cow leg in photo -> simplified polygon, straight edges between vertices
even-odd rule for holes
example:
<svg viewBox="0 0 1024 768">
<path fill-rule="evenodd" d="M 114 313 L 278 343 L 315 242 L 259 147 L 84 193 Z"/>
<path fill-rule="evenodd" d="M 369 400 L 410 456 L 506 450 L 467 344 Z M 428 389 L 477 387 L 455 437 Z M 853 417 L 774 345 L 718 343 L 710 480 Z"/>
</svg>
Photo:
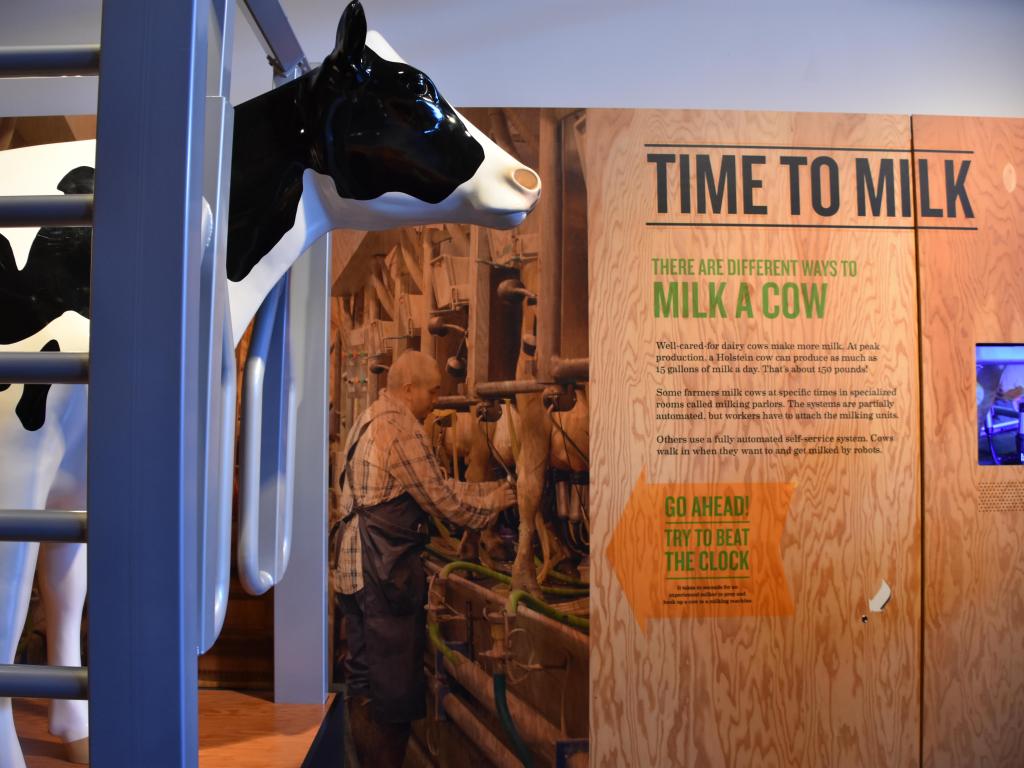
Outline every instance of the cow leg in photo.
<svg viewBox="0 0 1024 768">
<path fill-rule="evenodd" d="M 552 420 L 551 441 L 551 464 L 555 469 L 575 473 L 586 473 L 589 469 L 589 409 L 586 389 L 582 387 L 576 390 L 576 403 L 568 412 L 550 412 L 548 417 Z M 546 519 L 545 527 L 550 544 L 545 554 L 538 580 L 543 583 L 552 570 L 558 569 L 567 576 L 578 577 L 578 571 L 570 559 L 570 549 Z M 584 506 L 583 499 L 587 486 L 571 481 L 566 481 L 561 504 L 569 521 L 577 521 L 581 518 Z"/>
<path fill-rule="evenodd" d="M 491 454 L 491 446 L 494 440 L 495 425 L 481 423 L 467 414 L 459 413 L 458 427 L 461 431 L 464 426 L 469 438 L 466 443 L 468 449 L 466 477 L 467 482 L 484 482 L 492 479 L 492 470 L 495 464 Z M 496 569 L 500 562 L 506 562 L 510 559 L 503 542 L 494 529 L 490 528 L 482 531 L 466 531 L 460 543 L 459 554 L 460 559 L 472 562 L 479 562 L 488 567 Z M 490 441 L 485 433 L 484 428 L 490 430 Z"/>
<path fill-rule="evenodd" d="M 568 560 L 570 556 L 570 552 L 548 519 L 542 516 L 541 522 L 538 526 L 538 534 L 542 542 L 542 563 L 537 578 L 539 583 L 545 583 L 550 573 Z M 578 576 L 574 568 L 568 568 L 561 572 L 574 577 Z"/>
<path fill-rule="evenodd" d="M 493 527 L 480 532 L 480 556 L 485 565 L 497 569 L 500 564 L 510 562 L 513 558 L 510 548 L 497 532 Z"/>
<path fill-rule="evenodd" d="M 537 394 L 517 395 L 517 402 L 523 428 L 519 436 L 520 448 L 517 460 L 517 498 L 520 518 L 517 554 L 512 568 L 513 580 L 512 589 L 524 589 L 540 599 L 541 595 L 533 561 L 533 539 L 542 510 L 541 506 L 545 477 L 549 460 L 550 431 L 541 396 Z"/>
</svg>

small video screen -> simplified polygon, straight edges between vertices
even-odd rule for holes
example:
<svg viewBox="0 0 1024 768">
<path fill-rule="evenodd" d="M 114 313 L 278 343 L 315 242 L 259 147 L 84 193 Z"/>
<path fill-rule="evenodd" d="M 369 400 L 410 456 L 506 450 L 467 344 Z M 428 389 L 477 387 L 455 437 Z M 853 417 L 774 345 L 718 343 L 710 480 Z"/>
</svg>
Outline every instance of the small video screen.
<svg viewBox="0 0 1024 768">
<path fill-rule="evenodd" d="M 978 460 L 980 465 L 1024 465 L 1024 344 L 977 344 L 976 349 L 976 385 L 978 442 Z"/>
</svg>

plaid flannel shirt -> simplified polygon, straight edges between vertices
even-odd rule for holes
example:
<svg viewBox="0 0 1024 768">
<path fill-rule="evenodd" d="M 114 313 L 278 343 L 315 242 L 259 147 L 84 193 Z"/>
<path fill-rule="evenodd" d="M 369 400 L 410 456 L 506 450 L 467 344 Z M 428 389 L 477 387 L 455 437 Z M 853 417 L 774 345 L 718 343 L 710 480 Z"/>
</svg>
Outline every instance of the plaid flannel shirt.
<svg viewBox="0 0 1024 768">
<path fill-rule="evenodd" d="M 344 475 L 341 503 L 343 523 L 335 581 L 337 589 L 343 594 L 353 594 L 363 588 L 361 550 L 357 515 L 350 515 L 354 505 L 371 506 L 393 499 L 408 492 L 425 512 L 437 514 L 458 525 L 480 530 L 490 524 L 499 511 L 489 497 L 499 486 L 501 482 L 465 483 L 445 478 L 422 426 L 405 404 L 385 392 L 357 420 L 350 431 L 343 456 L 348 456 L 354 440 L 359 440 Z"/>
</svg>

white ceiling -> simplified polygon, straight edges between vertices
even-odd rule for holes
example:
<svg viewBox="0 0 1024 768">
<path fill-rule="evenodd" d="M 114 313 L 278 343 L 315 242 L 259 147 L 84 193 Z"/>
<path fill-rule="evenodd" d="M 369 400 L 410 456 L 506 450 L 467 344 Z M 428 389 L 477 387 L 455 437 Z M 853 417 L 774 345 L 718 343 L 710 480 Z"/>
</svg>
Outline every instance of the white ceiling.
<svg viewBox="0 0 1024 768">
<path fill-rule="evenodd" d="M 780 110 L 1024 116 L 1024 45 L 1024 0 L 631 0 L 519 0 L 514 3 L 479 0 L 363 0 L 370 26 L 380 31 L 405 58 L 431 74 L 449 101 L 459 106 L 602 106 L 772 109 Z M 98 42 L 101 0 L 1 0 L 0 45 Z M 68 78 L 56 80 L 0 81 L 0 115 L 87 113 L 95 108 L 95 78 Z M 282 4 L 311 62 L 319 61 L 330 48 L 344 1 L 283 0 Z M 237 16 L 232 98 L 235 104 L 264 90 L 272 77 L 261 49 L 243 17 Z"/>
</svg>

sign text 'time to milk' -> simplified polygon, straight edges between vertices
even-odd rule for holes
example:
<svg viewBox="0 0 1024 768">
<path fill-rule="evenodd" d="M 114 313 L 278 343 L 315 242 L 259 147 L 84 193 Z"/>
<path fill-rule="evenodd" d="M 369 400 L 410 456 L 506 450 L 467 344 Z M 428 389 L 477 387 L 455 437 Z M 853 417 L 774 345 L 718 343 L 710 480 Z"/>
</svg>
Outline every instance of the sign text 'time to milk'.
<svg viewBox="0 0 1024 768">
<path fill-rule="evenodd" d="M 972 152 L 961 150 L 915 150 L 913 158 L 910 151 L 874 149 L 713 145 L 683 145 L 649 144 L 644 146 L 654 206 L 648 226 L 714 226 L 875 227 L 880 223 L 887 228 L 912 228 L 916 209 L 918 226 L 939 225 L 943 228 L 974 229 L 974 214 L 969 189 Z"/>
</svg>

